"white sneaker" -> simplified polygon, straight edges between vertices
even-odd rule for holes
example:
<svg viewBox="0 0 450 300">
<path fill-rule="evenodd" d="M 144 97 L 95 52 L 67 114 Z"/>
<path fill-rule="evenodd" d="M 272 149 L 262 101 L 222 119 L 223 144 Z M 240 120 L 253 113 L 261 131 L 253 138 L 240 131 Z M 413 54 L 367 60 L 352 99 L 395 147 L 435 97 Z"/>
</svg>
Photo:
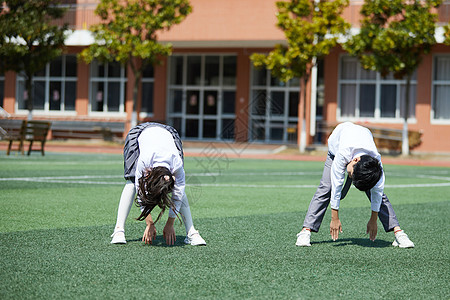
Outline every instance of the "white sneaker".
<svg viewBox="0 0 450 300">
<path fill-rule="evenodd" d="M 191 229 L 187 235 L 184 241 L 185 244 L 189 244 L 194 246 L 205 245 L 207 245 L 206 244 L 205 240 L 201 237 L 198 231 L 194 229 Z"/>
<path fill-rule="evenodd" d="M 124 230 L 116 230 L 118 231 L 114 231 L 114 233 L 110 236 L 112 237 L 111 244 L 126 244 L 125 233 L 124 235 Z"/>
<path fill-rule="evenodd" d="M 307 246 L 307 247 L 311 246 L 310 242 L 311 232 L 308 230 L 303 230 L 297 234 L 297 237 L 296 246 Z"/>
<path fill-rule="evenodd" d="M 395 239 L 393 243 L 392 242 L 392 246 L 396 247 L 405 248 L 414 248 L 414 244 L 408 237 L 406 233 L 402 230 L 395 234 Z"/>
</svg>

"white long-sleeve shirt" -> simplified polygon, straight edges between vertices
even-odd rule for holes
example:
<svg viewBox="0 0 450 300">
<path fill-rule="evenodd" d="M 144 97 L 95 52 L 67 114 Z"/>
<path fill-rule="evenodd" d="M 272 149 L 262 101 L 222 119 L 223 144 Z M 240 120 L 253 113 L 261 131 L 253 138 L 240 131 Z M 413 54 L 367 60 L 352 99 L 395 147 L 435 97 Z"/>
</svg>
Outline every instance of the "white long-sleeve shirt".
<svg viewBox="0 0 450 300">
<path fill-rule="evenodd" d="M 328 151 L 335 156 L 331 166 L 331 184 L 332 184 L 330 205 L 334 209 L 339 209 L 340 199 L 345 178 L 346 166 L 355 158 L 364 155 L 368 155 L 377 159 L 381 163 L 381 156 L 378 152 L 370 130 L 362 126 L 354 124 L 350 122 L 345 122 L 337 126 L 333 131 L 328 140 Z M 372 211 L 378 212 L 382 201 L 382 197 L 384 189 L 385 175 L 383 170 L 381 178 L 370 191 L 371 199 L 371 207 Z"/>
<path fill-rule="evenodd" d="M 171 133 L 165 129 L 160 127 L 148 127 L 142 131 L 138 138 L 139 149 L 140 153 L 136 166 L 135 181 L 136 191 L 139 187 L 139 178 L 141 178 L 144 170 L 147 170 L 156 167 L 166 167 L 175 177 L 175 181 L 174 188 L 172 192 L 172 200 L 174 204 L 176 213 L 171 207 L 168 217 L 175 218 L 180 209 L 183 196 L 185 192 L 185 174 L 183 166 L 183 162 L 180 156 Z"/>
</svg>

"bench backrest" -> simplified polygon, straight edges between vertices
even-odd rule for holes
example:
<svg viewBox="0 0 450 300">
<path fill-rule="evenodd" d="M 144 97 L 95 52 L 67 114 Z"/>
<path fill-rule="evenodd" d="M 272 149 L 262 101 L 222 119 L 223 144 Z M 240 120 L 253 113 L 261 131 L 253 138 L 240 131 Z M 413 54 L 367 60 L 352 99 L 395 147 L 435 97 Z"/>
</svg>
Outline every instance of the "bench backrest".
<svg viewBox="0 0 450 300">
<path fill-rule="evenodd" d="M 35 121 L 32 120 L 28 121 L 24 121 L 24 124 L 22 124 L 21 132 L 25 138 L 25 139 L 29 140 L 40 141 L 45 141 L 47 137 L 47 135 L 51 125 L 51 122 L 41 121 Z"/>
</svg>

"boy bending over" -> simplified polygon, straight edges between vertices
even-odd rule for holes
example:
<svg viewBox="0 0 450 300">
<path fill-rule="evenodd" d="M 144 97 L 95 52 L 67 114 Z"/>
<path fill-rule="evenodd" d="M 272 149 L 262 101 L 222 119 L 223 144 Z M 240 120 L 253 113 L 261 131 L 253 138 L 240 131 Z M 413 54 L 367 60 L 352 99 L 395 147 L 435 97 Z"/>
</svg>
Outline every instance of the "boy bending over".
<svg viewBox="0 0 450 300">
<path fill-rule="evenodd" d="M 333 242 L 337 240 L 339 235 L 342 231 L 342 225 L 339 218 L 339 208 L 340 200 L 344 198 L 352 182 L 357 189 L 365 192 L 371 203 L 371 215 L 367 225 L 367 232 L 371 241 L 375 240 L 377 233 L 377 218 L 379 218 L 386 232 L 393 231 L 395 236 L 393 246 L 403 248 L 413 248 L 414 244 L 400 227 L 395 213 L 389 200 L 383 191 L 385 179 L 380 156 L 375 145 L 370 129 L 348 122 L 337 125 L 328 140 L 328 153 L 319 187 L 311 201 L 303 224 L 303 228 L 297 235 L 296 246 L 310 246 L 311 231 L 318 232 L 327 208 L 330 203 L 332 210 L 330 228 L 330 232 Z M 349 174 L 344 187 L 345 171 Z"/>
</svg>

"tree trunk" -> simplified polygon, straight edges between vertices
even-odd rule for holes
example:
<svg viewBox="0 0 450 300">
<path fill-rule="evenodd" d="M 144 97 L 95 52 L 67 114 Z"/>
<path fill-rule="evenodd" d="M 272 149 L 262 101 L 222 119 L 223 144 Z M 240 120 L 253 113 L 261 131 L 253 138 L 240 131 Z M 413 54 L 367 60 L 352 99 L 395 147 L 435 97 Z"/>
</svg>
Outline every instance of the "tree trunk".
<svg viewBox="0 0 450 300">
<path fill-rule="evenodd" d="M 30 120 L 32 120 L 33 102 L 33 98 L 32 79 L 32 75 L 30 74 L 26 74 L 25 87 L 25 88 L 27 92 L 26 106 L 28 110 L 28 115 L 27 119 Z"/>
<path fill-rule="evenodd" d="M 134 70 L 134 77 L 133 96 L 133 107 L 131 123 L 131 128 L 135 127 L 138 123 L 139 119 L 138 118 L 137 101 L 138 95 L 138 90 L 140 82 L 142 76 L 142 72 L 140 70 L 136 70 L 135 72 Z"/>
<path fill-rule="evenodd" d="M 302 80 L 303 80 L 302 94 L 303 102 L 303 109 L 301 129 L 300 135 L 299 148 L 300 153 L 304 153 L 306 149 L 306 94 L 306 88 L 308 79 L 308 75 L 304 75 Z"/>
<path fill-rule="evenodd" d="M 407 75 L 406 91 L 405 96 L 405 101 L 404 110 L 405 110 L 404 114 L 404 118 L 402 134 L 402 155 L 406 155 L 405 156 L 409 155 L 409 147 L 408 126 L 408 118 L 410 107 L 409 109 L 410 101 L 410 87 L 411 75 Z"/>
</svg>

